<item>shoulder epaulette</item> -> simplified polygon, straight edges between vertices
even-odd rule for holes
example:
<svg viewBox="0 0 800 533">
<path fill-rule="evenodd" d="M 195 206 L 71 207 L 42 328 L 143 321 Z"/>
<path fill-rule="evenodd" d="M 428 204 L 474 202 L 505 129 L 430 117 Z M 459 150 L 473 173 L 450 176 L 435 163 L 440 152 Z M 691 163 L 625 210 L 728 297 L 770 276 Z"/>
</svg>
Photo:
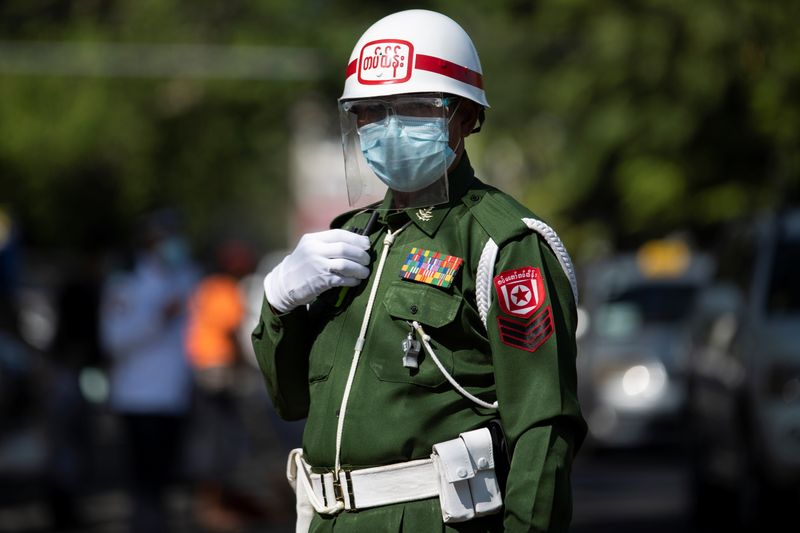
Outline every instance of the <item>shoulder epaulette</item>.
<svg viewBox="0 0 800 533">
<path fill-rule="evenodd" d="M 470 190 L 463 200 L 469 209 L 471 214 L 497 245 L 501 246 L 508 241 L 516 237 L 530 232 L 529 228 L 521 220 L 525 218 L 536 218 L 531 211 L 509 196 L 489 186 L 485 188 Z"/>
<path fill-rule="evenodd" d="M 555 231 L 526 208 L 507 195 L 491 187 L 470 191 L 463 200 L 472 215 L 487 233 L 489 237 L 480 257 L 476 274 L 476 297 L 480 315 L 485 327 L 492 298 L 492 281 L 494 266 L 499 249 L 508 241 L 518 236 L 532 232 L 538 235 L 552 251 L 558 260 L 570 284 L 575 302 L 579 301 L 575 271 L 568 253 Z"/>
</svg>

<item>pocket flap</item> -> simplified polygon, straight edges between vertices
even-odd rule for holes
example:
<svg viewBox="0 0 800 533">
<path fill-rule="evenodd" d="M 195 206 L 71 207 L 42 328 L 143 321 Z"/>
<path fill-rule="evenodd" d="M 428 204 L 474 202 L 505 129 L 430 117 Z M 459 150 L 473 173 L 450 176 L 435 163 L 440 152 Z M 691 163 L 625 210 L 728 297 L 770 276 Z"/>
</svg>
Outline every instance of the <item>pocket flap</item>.
<svg viewBox="0 0 800 533">
<path fill-rule="evenodd" d="M 384 305 L 391 316 L 411 321 L 416 321 L 432 327 L 441 327 L 453 321 L 456 316 L 462 300 L 461 296 L 448 293 L 441 289 L 424 284 L 407 281 L 393 283 L 389 288 L 384 299 Z"/>
<path fill-rule="evenodd" d="M 482 428 L 459 434 L 464 443 L 470 458 L 473 467 L 476 471 L 494 469 L 494 459 L 491 435 L 487 428 Z"/>
<path fill-rule="evenodd" d="M 433 445 L 433 451 L 439 456 L 440 462 L 440 466 L 443 470 L 445 479 L 450 483 L 468 480 L 475 476 L 475 470 L 472 465 L 467 448 L 461 437 Z"/>
</svg>

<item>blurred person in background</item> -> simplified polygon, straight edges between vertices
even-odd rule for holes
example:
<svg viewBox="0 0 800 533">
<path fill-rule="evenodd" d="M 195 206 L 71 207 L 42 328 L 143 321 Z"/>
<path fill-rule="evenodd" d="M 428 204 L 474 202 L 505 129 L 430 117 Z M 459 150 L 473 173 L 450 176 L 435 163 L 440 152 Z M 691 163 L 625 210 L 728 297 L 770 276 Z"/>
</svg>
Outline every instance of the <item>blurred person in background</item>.
<svg viewBox="0 0 800 533">
<path fill-rule="evenodd" d="M 19 279 L 19 250 L 17 238 L 18 232 L 10 214 L 0 206 L 0 502 L 13 501 L 19 493 L 24 493 L 26 484 L 31 481 L 39 481 L 42 472 L 39 449 L 41 395 L 38 394 L 40 385 L 40 362 L 34 350 L 23 339 L 20 326 L 20 307 L 18 303 Z"/>
<path fill-rule="evenodd" d="M 30 441 L 31 429 L 38 425 L 38 412 L 41 402 L 38 394 L 38 363 L 33 350 L 24 340 L 20 330 L 19 281 L 19 262 L 18 228 L 9 211 L 0 206 L 0 496 L 5 497 L 6 482 L 14 483 L 20 478 L 36 478 L 40 472 L 35 456 L 35 442 Z"/>
<path fill-rule="evenodd" d="M 15 492 L 23 492 L 25 487 L 17 483 L 21 482 L 39 481 L 44 457 L 39 452 L 41 418 L 40 369 L 39 361 L 33 349 L 23 341 L 18 328 L 18 310 L 7 300 L 0 300 L 0 499 L 4 500 L 7 495 L 13 500 L 16 496 Z"/>
<path fill-rule="evenodd" d="M 15 301 L 16 296 L 15 291 L 17 283 L 18 273 L 18 256 L 17 233 L 16 228 L 11 215 L 6 208 L 0 205 L 0 301 L 5 301 L 8 305 L 12 305 Z"/>
<path fill-rule="evenodd" d="M 59 290 L 56 299 L 57 324 L 53 341 L 49 348 L 50 367 L 47 398 L 50 457 L 48 501 L 55 527 L 59 529 L 73 527 L 81 522 L 77 499 L 87 484 L 91 465 L 90 448 L 89 405 L 80 388 L 81 371 L 101 366 L 104 362 L 99 341 L 99 313 L 102 272 L 99 252 L 95 250 L 81 251 L 77 260 L 66 269 L 65 280 Z"/>
<path fill-rule="evenodd" d="M 191 404 L 192 374 L 185 347 L 188 299 L 197 281 L 197 271 L 190 258 L 187 245 L 179 231 L 176 215 L 169 210 L 147 216 L 143 222 L 132 271 L 111 275 L 103 291 L 100 321 L 102 343 L 110 357 L 110 405 L 122 418 L 130 452 L 131 494 L 134 503 L 132 526 L 134 533 L 156 533 L 168 531 L 165 512 L 165 490 L 172 480 L 181 459 L 184 426 Z"/>
<path fill-rule="evenodd" d="M 277 411 L 287 419 L 307 418 L 302 448 L 291 452 L 288 473 L 297 495 L 298 531 L 444 531 L 567 531 L 571 518 L 571 464 L 586 432 L 576 396 L 575 343 L 577 290 L 570 258 L 554 231 L 511 197 L 477 180 L 464 148 L 464 138 L 480 129 L 488 103 L 482 87 L 481 65 L 471 39 L 457 23 L 442 14 L 412 9 L 385 17 L 369 28 L 355 46 L 348 65 L 340 109 L 347 181 L 352 206 L 374 177 L 389 187 L 382 201 L 335 218 L 329 230 L 303 236 L 294 251 L 266 276 L 261 320 L 253 335 L 256 353 Z"/>
<path fill-rule="evenodd" d="M 246 244 L 229 239 L 217 247 L 214 260 L 215 266 L 199 283 L 191 296 L 186 346 L 195 376 L 196 392 L 189 449 L 191 475 L 198 483 L 195 505 L 195 514 L 200 524 L 208 530 L 225 531 L 240 529 L 255 510 L 255 505 L 236 489 L 234 477 L 249 445 L 249 436 L 240 412 L 238 389 L 244 361 L 236 333 L 245 313 L 244 297 L 239 288 L 240 279 L 251 272 L 255 265 L 255 256 Z"/>
</svg>

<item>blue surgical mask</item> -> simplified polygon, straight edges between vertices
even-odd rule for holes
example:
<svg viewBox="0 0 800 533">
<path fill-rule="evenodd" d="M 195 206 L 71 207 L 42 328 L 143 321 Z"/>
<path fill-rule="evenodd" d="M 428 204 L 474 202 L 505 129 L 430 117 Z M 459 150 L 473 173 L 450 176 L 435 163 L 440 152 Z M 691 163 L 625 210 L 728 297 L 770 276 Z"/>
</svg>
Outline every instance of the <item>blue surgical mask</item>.
<svg viewBox="0 0 800 533">
<path fill-rule="evenodd" d="M 434 183 L 443 176 L 456 157 L 455 152 L 448 146 L 448 121 L 442 117 L 417 117 L 389 115 L 385 121 L 365 125 L 358 130 L 362 152 L 368 164 L 380 179 L 391 189 L 402 192 L 418 191 Z"/>
<path fill-rule="evenodd" d="M 157 254 L 168 268 L 177 268 L 182 266 L 189 260 L 189 252 L 187 244 L 183 239 L 176 237 L 172 237 L 166 239 L 157 245 Z"/>
</svg>

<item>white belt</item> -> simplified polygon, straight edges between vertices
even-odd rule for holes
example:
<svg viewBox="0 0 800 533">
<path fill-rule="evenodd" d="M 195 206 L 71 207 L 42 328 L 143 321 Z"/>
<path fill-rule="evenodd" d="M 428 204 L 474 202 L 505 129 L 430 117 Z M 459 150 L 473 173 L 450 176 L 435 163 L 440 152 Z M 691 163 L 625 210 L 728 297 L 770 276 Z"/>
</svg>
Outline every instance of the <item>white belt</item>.
<svg viewBox="0 0 800 533">
<path fill-rule="evenodd" d="M 331 514 L 430 498 L 438 496 L 444 522 L 460 522 L 497 512 L 503 507 L 494 464 L 492 439 L 488 429 L 481 428 L 460 434 L 458 438 L 438 443 L 433 446 L 431 458 L 349 471 L 339 470 L 337 479 L 333 472 L 318 474 L 311 472 L 311 467 L 303 458 L 301 448 L 291 450 L 287 467 L 287 477 L 297 496 L 297 532 L 307 532 L 315 511 L 321 514 Z"/>
<path fill-rule="evenodd" d="M 338 483 L 332 472 L 320 474 L 310 473 L 310 467 L 300 455 L 299 460 L 310 482 L 311 487 L 318 501 L 328 508 L 336 507 L 338 502 L 345 510 L 350 511 L 435 497 L 439 495 L 439 481 L 432 459 L 424 459 L 389 465 L 340 472 Z M 303 475 L 299 470 L 297 475 Z"/>
</svg>

